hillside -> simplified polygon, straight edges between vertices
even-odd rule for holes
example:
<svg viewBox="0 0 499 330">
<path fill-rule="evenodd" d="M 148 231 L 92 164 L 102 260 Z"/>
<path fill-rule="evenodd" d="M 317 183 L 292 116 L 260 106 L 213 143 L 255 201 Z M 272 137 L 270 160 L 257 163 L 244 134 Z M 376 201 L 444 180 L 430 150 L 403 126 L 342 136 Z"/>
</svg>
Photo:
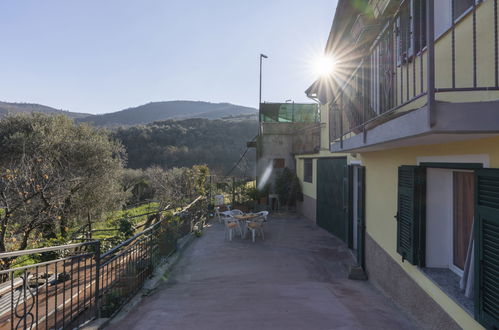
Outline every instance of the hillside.
<svg viewBox="0 0 499 330">
<path fill-rule="evenodd" d="M 122 141 L 128 153 L 128 168 L 146 168 L 154 165 L 158 165 L 167 168 L 173 167 L 190 166 L 197 164 L 206 164 L 212 169 L 220 173 L 226 173 L 239 159 L 246 148 L 246 143 L 254 138 L 258 131 L 258 124 L 256 120 L 241 120 L 237 121 L 200 119 L 172 120 L 157 122 L 151 124 L 117 129 L 113 134 L 117 139 Z M 246 156 L 240 167 L 232 174 L 254 175 L 255 153 L 252 149 Z"/>
<path fill-rule="evenodd" d="M 0 100 L 0 118 L 8 114 L 24 113 L 28 113 L 37 112 L 48 114 L 63 114 L 75 119 L 87 117 L 91 116 L 90 114 L 73 112 L 62 110 L 57 109 L 47 106 L 38 104 L 26 103 L 17 103 L 1 102 Z"/>
<path fill-rule="evenodd" d="M 164 102 L 152 102 L 144 105 L 115 112 L 78 119 L 79 122 L 90 122 L 96 126 L 131 126 L 141 124 L 146 124 L 158 121 L 171 119 L 194 118 L 201 118 L 216 119 L 224 117 L 247 115 L 257 114 L 257 109 L 235 105 L 228 103 L 213 103 L 197 101 L 166 101 Z"/>
</svg>

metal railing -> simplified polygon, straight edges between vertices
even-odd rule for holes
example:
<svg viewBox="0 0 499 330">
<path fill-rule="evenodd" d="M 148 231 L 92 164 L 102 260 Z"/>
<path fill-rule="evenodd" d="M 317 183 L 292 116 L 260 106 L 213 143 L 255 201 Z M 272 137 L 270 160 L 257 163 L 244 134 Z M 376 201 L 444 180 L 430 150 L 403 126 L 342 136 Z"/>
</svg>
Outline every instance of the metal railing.
<svg viewBox="0 0 499 330">
<path fill-rule="evenodd" d="M 5 253 L 0 254 L 0 258 L 3 262 L 24 256 L 29 256 L 39 261 L 34 264 L 0 271 L 0 275 L 6 281 L 1 285 L 0 294 L 0 329 L 32 329 L 73 328 L 96 315 L 98 311 L 97 298 L 99 294 L 99 266 L 100 242 L 95 241 L 84 243 L 22 251 Z"/>
<path fill-rule="evenodd" d="M 499 61 L 497 0 L 491 0 L 490 6 L 493 12 L 492 21 L 477 22 L 477 10 L 486 3 L 482 1 L 472 1 L 470 7 L 456 18 L 456 0 L 452 0 L 452 10 L 449 28 L 435 41 L 434 23 L 434 10 L 433 5 L 427 7 L 426 0 L 405 1 L 401 3 L 395 15 L 387 19 L 377 38 L 364 50 L 364 54 L 356 64 L 346 80 L 338 90 L 333 101 L 329 103 L 330 141 L 342 143 L 346 137 L 365 132 L 372 127 L 401 111 L 410 110 L 421 107 L 425 104 L 434 102 L 435 95 L 452 92 L 491 91 L 499 91 Z M 478 41 L 484 42 L 483 30 L 487 24 L 490 49 L 479 49 Z M 448 53 L 448 63 L 440 64 L 438 78 L 435 72 L 435 53 L 439 54 L 440 60 Z M 456 63 L 465 63 L 470 69 L 470 77 L 463 78 Z M 455 28 L 460 24 L 466 24 L 471 32 L 471 38 L 465 38 L 463 32 Z M 462 47 L 463 42 L 469 43 L 471 57 L 466 52 L 459 54 L 458 46 Z M 480 56 L 484 56 L 485 51 L 493 62 L 493 66 L 479 61 Z M 439 38 L 446 38 L 451 40 L 439 42 Z M 488 77 L 493 74 L 492 83 Z M 431 126 L 435 123 L 429 120 Z"/>
<path fill-rule="evenodd" d="M 161 217 L 156 223 L 103 254 L 100 250 L 101 241 L 97 241 L 5 253 L 0 254 L 1 264 L 6 264 L 19 257 L 28 256 L 38 262 L 25 266 L 1 270 L 0 275 L 4 281 L 0 286 L 0 329 L 74 329 L 98 317 L 110 317 L 139 290 L 162 260 L 176 251 L 177 239 L 203 227 L 206 213 L 206 204 L 204 198 L 199 197 L 186 207 L 170 216 Z"/>
</svg>

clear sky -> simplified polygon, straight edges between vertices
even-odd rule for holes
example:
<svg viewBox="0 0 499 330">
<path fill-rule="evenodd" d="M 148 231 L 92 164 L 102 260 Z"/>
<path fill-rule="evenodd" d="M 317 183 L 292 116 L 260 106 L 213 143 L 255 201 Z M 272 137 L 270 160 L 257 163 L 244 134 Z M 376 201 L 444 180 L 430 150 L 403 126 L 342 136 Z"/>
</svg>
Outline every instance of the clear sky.
<svg viewBox="0 0 499 330">
<path fill-rule="evenodd" d="M 283 102 L 288 99 L 309 102 L 303 91 L 315 80 L 310 64 L 324 49 L 336 6 L 337 0 L 96 0 L 16 0 L 0 2 L 0 100 L 12 102 L 33 102 L 71 111 L 94 113 L 112 112 L 153 101 L 190 100 L 225 102 L 255 107 L 258 103 L 258 59 L 261 51 L 270 57 L 264 62 L 263 101 Z"/>
</svg>

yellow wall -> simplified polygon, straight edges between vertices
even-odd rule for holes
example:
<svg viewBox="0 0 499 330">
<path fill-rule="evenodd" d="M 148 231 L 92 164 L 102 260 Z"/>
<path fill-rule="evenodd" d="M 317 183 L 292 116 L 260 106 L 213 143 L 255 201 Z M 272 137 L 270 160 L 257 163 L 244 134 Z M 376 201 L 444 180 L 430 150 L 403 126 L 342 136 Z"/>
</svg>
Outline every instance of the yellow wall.
<svg viewBox="0 0 499 330">
<path fill-rule="evenodd" d="M 473 155 L 488 154 L 490 158 L 490 168 L 499 168 L 499 137 L 445 144 L 404 148 L 375 152 L 361 153 L 362 164 L 366 167 L 366 231 L 422 288 L 450 315 L 455 319 L 457 323 L 465 329 L 478 329 L 482 328 L 473 318 L 444 293 L 416 267 L 407 262 L 401 263 L 401 257 L 396 251 L 397 225 L 394 216 L 397 211 L 397 173 L 399 165 L 417 165 L 417 157 L 432 156 L 463 155 Z"/>
</svg>

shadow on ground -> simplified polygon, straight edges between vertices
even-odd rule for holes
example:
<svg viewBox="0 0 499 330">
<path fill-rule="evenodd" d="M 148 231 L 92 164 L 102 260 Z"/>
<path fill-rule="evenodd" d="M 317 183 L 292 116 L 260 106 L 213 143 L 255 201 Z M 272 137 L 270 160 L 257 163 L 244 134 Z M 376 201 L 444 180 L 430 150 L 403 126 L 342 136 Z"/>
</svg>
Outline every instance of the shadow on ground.
<svg viewBox="0 0 499 330">
<path fill-rule="evenodd" d="M 350 252 L 342 242 L 306 220 L 295 217 L 275 217 L 270 219 L 265 228 L 265 241 L 259 239 L 254 243 L 249 239 L 236 238 L 231 242 L 225 239 L 223 224 L 214 223 L 187 249 L 174 270 L 157 290 L 147 297 L 122 320 L 109 324 L 111 329 L 269 329 L 413 329 L 411 322 L 392 304 L 367 282 L 347 280 L 348 266 L 353 263 Z"/>
</svg>

